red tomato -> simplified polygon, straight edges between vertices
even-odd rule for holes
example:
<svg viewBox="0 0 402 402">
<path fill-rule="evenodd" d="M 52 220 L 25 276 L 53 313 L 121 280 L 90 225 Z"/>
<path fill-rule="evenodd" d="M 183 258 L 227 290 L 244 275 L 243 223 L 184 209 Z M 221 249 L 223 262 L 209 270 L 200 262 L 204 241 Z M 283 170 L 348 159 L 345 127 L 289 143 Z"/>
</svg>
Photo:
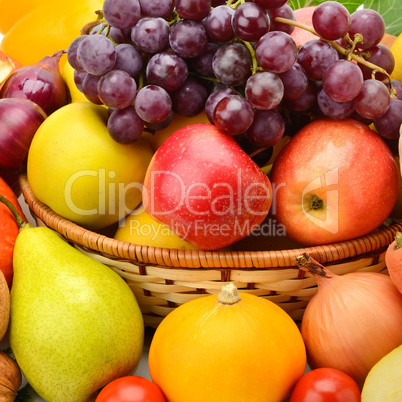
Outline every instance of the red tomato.
<svg viewBox="0 0 402 402">
<path fill-rule="evenodd" d="M 145 378 L 138 376 L 125 376 L 112 381 L 104 387 L 98 395 L 95 402 L 167 402 L 160 388 L 153 382 Z"/>
<path fill-rule="evenodd" d="M 300 378 L 295 387 L 288 402 L 361 402 L 361 394 L 358 386 L 354 379 L 345 373 L 336 369 L 328 368 L 319 368 L 306 373 Z"/>
</svg>

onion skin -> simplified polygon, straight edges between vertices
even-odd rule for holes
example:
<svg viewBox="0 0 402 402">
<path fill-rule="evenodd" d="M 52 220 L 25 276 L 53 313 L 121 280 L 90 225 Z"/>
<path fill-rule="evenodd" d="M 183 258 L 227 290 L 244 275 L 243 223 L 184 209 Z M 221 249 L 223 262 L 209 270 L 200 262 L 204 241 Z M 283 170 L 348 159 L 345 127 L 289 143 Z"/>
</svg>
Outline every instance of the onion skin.
<svg viewBox="0 0 402 402">
<path fill-rule="evenodd" d="M 59 63 L 64 51 L 58 51 L 52 56 L 48 56 L 32 65 L 22 67 L 12 73 L 3 84 L 0 93 L 0 98 L 19 98 L 31 100 L 40 106 L 45 112 L 48 115 L 65 105 L 69 102 L 69 92 L 59 70 Z"/>
<path fill-rule="evenodd" d="M 26 99 L 10 98 L 8 99 L 0 99 L 0 169 L 13 170 L 11 169 L 23 170 L 25 167 L 29 148 L 35 133 L 47 116 L 45 112 L 35 103 Z"/>
<path fill-rule="evenodd" d="M 383 357 L 402 343 L 402 296 L 393 283 L 390 277 L 384 274 L 369 272 L 354 272 L 339 276 L 332 273 L 308 256 L 303 254 L 304 261 L 298 260 L 299 268 L 306 270 L 313 274 L 317 281 L 318 291 L 312 298 L 307 306 L 302 320 L 301 331 L 307 350 L 308 361 L 311 368 L 328 367 L 340 370 L 351 376 L 361 388 L 370 369 Z"/>
<path fill-rule="evenodd" d="M 385 262 L 390 276 L 393 282 L 401 294 L 402 292 L 402 233 L 397 231 L 394 241 L 389 245 L 385 255 Z"/>
</svg>

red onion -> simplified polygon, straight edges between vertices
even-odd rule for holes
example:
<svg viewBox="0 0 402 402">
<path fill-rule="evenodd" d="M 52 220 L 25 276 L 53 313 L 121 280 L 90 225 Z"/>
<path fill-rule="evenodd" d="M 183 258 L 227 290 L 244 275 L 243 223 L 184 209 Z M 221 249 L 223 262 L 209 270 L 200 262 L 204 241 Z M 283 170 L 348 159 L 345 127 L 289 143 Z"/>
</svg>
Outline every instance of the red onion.
<svg viewBox="0 0 402 402">
<path fill-rule="evenodd" d="M 5 99 L 0 99 L 0 169 L 24 169 L 29 149 L 33 137 L 40 125 L 47 117 L 45 113 L 38 104 L 26 99 L 9 98 Z"/>
<path fill-rule="evenodd" d="M 31 100 L 40 106 L 45 112 L 48 115 L 69 102 L 69 92 L 59 70 L 59 63 L 64 51 L 58 51 L 52 56 L 47 56 L 35 64 L 19 68 L 8 77 L 3 86 L 0 93 L 0 98 L 21 98 Z"/>
</svg>

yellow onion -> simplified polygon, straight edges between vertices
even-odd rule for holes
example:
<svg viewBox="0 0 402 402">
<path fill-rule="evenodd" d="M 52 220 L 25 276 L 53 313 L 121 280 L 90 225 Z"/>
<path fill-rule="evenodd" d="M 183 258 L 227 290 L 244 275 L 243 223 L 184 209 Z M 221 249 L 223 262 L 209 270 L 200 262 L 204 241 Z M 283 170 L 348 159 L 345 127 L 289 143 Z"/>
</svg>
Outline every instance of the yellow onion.
<svg viewBox="0 0 402 402">
<path fill-rule="evenodd" d="M 354 272 L 340 276 L 333 273 L 305 253 L 296 259 L 299 268 L 307 271 L 313 275 L 317 283 L 318 290 L 307 305 L 301 324 L 301 331 L 307 350 L 308 361 L 311 368 L 328 367 L 340 370 L 351 376 L 361 388 L 370 369 L 383 357 L 402 343 L 402 296 L 393 283 L 389 276 L 383 274 L 371 272 Z"/>
</svg>

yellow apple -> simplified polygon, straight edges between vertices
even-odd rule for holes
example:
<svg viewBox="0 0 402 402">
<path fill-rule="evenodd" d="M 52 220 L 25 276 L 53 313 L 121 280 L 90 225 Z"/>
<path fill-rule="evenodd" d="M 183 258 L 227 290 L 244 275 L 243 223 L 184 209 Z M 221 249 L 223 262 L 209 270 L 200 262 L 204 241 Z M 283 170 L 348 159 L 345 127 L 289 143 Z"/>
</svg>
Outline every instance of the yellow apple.
<svg viewBox="0 0 402 402">
<path fill-rule="evenodd" d="M 120 225 L 115 234 L 115 239 L 128 242 L 139 245 L 164 248 L 181 249 L 199 249 L 191 243 L 182 239 L 173 232 L 168 226 L 157 221 L 146 212 L 142 206 L 141 206 L 128 215 Z"/>
<path fill-rule="evenodd" d="M 71 101 L 72 103 L 76 102 L 89 101 L 86 97 L 77 87 L 74 80 L 74 70 L 67 60 L 61 70 L 62 77 L 69 90 Z"/>
<path fill-rule="evenodd" d="M 109 134 L 106 126 L 108 113 L 105 107 L 86 102 L 80 102 L 69 104 L 59 109 L 47 118 L 37 131 L 31 145 L 28 155 L 27 174 L 29 183 L 36 197 L 60 215 L 87 228 L 95 229 L 104 228 L 120 220 L 139 205 L 141 201 L 142 182 L 153 153 L 149 143 L 141 138 L 134 143 L 126 145 L 115 142 Z"/>
</svg>

